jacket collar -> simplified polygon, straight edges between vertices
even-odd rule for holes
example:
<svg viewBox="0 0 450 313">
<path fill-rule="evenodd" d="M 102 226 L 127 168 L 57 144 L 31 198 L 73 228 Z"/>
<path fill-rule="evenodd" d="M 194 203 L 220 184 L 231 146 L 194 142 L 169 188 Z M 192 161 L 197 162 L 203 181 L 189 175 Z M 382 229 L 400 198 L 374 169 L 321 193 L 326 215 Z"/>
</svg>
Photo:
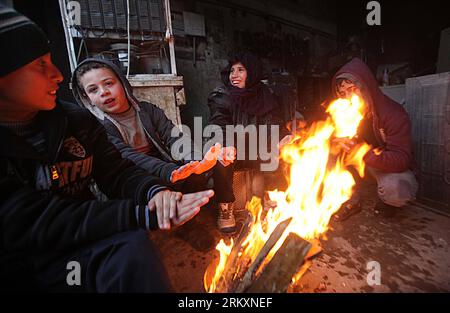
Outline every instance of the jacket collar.
<svg viewBox="0 0 450 313">
<path fill-rule="evenodd" d="M 51 162 L 55 162 L 64 139 L 67 126 L 67 117 L 57 103 L 56 108 L 50 111 L 40 111 L 37 116 L 37 122 L 42 130 L 43 131 L 48 153 L 48 156 L 38 152 L 27 142 L 22 138 L 14 134 L 8 129 L 4 127 L 0 127 L 0 140 L 2 140 L 2 144 L 5 148 L 1 150 L 0 155 L 3 157 L 10 157 L 28 159 L 35 159 L 46 160 Z"/>
</svg>

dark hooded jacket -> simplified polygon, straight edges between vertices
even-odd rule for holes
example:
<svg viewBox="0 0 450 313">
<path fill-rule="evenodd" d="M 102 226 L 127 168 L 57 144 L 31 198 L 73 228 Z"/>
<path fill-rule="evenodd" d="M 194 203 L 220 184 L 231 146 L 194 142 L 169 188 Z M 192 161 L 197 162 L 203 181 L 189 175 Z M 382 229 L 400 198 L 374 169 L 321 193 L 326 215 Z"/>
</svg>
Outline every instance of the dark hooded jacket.
<svg viewBox="0 0 450 313">
<path fill-rule="evenodd" d="M 336 82 L 338 77 L 343 77 L 347 74 L 361 84 L 363 97 L 369 107 L 370 111 L 368 115 L 361 123 L 358 132 L 359 136 L 370 144 L 375 148 L 382 148 L 382 153 L 378 155 L 372 150 L 367 153 L 364 158 L 365 163 L 369 166 L 388 173 L 394 173 L 403 172 L 409 169 L 415 170 L 415 165 L 412 153 L 411 122 L 407 113 L 402 106 L 382 93 L 374 76 L 369 68 L 357 57 L 342 67 L 335 75 L 332 81 L 332 90 L 337 95 L 337 87 Z"/>
<path fill-rule="evenodd" d="M 262 64 L 258 58 L 252 54 L 244 52 L 236 55 L 230 59 L 228 65 L 221 71 L 221 77 L 223 85 L 215 88 L 208 97 L 208 105 L 210 112 L 209 125 L 217 125 L 222 128 L 224 135 L 226 132 L 226 125 L 242 125 L 245 127 L 249 125 L 278 125 L 280 128 L 280 138 L 284 137 L 288 132 L 284 125 L 281 108 L 278 99 L 271 89 L 261 81 L 263 78 Z M 247 70 L 247 74 L 246 87 L 242 89 L 232 86 L 229 80 L 229 75 L 232 65 L 240 61 Z M 246 142 L 246 150 L 248 153 L 248 142 Z M 270 138 L 270 127 L 268 135 Z M 230 143 L 222 143 L 228 145 Z"/>
<path fill-rule="evenodd" d="M 175 125 L 168 119 L 163 110 L 152 104 L 144 101 L 138 101 L 132 93 L 132 89 L 129 82 L 117 66 L 108 61 L 100 59 L 86 59 L 77 67 L 72 76 L 72 88 L 74 96 L 78 103 L 88 109 L 106 128 L 109 140 L 114 144 L 121 153 L 123 157 L 128 159 L 146 170 L 151 174 L 161 178 L 167 183 L 170 183 L 170 177 L 172 172 L 179 167 L 192 159 L 202 157 L 201 151 L 194 145 L 189 137 L 181 133 L 178 137 L 172 137 L 171 133 Z M 140 119 L 147 137 L 154 148 L 149 154 L 145 154 L 137 152 L 126 142 L 126 137 L 122 128 L 111 116 L 98 108 L 90 102 L 82 87 L 78 83 L 76 76 L 77 71 L 80 67 L 89 62 L 101 63 L 108 66 L 116 75 L 124 88 L 129 103 L 136 111 Z M 171 152 L 173 145 L 182 145 L 191 147 L 190 151 L 183 152 L 173 156 Z M 179 151 L 176 147 L 173 151 Z"/>
<path fill-rule="evenodd" d="M 150 198 L 164 187 L 158 185 L 159 180 L 127 160 L 121 158 L 120 154 L 108 140 L 104 129 L 90 113 L 73 104 L 59 103 L 54 110 L 38 112 L 36 120 L 45 137 L 46 152 L 40 153 L 29 143 L 5 127 L 0 126 L 0 230 L 0 277 L 13 267 L 16 261 L 33 260 L 33 254 L 64 252 L 108 237 L 118 233 L 149 226 L 145 206 Z M 112 200 L 104 202 L 96 201 L 89 189 L 89 183 L 94 178 L 101 190 Z M 155 214 L 151 225 L 157 227 Z"/>
</svg>

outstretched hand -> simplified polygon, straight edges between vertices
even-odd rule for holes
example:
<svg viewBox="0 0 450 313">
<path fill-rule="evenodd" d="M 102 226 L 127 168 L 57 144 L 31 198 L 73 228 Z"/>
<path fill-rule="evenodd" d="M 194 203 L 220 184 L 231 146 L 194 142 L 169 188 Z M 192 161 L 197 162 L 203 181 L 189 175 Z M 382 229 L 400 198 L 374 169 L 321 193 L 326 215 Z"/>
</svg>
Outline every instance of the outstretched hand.
<svg viewBox="0 0 450 313">
<path fill-rule="evenodd" d="M 171 174 L 170 180 L 172 184 L 180 180 L 186 179 L 186 178 L 195 173 L 196 169 L 200 162 L 198 161 L 192 161 L 174 170 Z"/>
<path fill-rule="evenodd" d="M 181 193 L 168 190 L 165 190 L 158 193 L 149 201 L 148 206 L 150 211 L 156 211 L 159 229 L 168 230 L 173 226 L 175 227 L 183 224 L 195 216 L 199 212 L 201 207 L 209 202 L 209 200 L 214 194 L 213 190 L 208 190 L 184 195 Z"/>
<path fill-rule="evenodd" d="M 172 184 L 173 183 L 185 179 L 193 174 L 201 174 L 209 170 L 214 167 L 217 163 L 218 160 L 222 165 L 227 166 L 234 162 L 236 155 L 236 149 L 233 147 L 222 147 L 220 143 L 216 143 L 215 145 L 211 147 L 205 155 L 202 161 L 193 161 L 180 167 L 172 172 L 170 180 Z"/>
<path fill-rule="evenodd" d="M 236 151 L 235 147 L 231 146 L 227 146 L 229 147 L 222 147 L 218 159 L 221 164 L 226 167 L 227 166 L 234 162 L 234 161 L 236 158 Z"/>
<path fill-rule="evenodd" d="M 356 144 L 356 142 L 349 138 L 334 138 L 332 141 L 333 144 L 337 145 L 343 149 L 347 153 L 351 151 L 352 149 Z"/>
<path fill-rule="evenodd" d="M 286 136 L 282 138 L 278 144 L 278 149 L 281 151 L 283 148 L 284 147 L 289 144 L 292 143 L 295 138 L 295 136 L 293 135 L 286 135 Z"/>
<path fill-rule="evenodd" d="M 220 143 L 216 143 L 215 145 L 210 148 L 207 152 L 204 157 L 195 168 L 194 170 L 195 174 L 201 174 L 209 170 L 215 166 L 217 162 L 219 155 L 221 151 L 221 145 Z"/>
<path fill-rule="evenodd" d="M 202 191 L 183 195 L 180 201 L 177 202 L 177 206 L 176 215 L 171 219 L 172 223 L 175 227 L 180 226 L 188 221 L 192 218 L 199 213 L 201 207 L 207 204 L 212 196 L 214 195 L 214 190 L 206 190 Z"/>
<path fill-rule="evenodd" d="M 177 209 L 177 202 L 182 199 L 182 195 L 180 192 L 176 192 L 168 190 L 164 190 L 157 193 L 148 203 L 148 207 L 150 211 L 156 210 L 158 225 L 159 229 L 169 230 L 171 225 L 170 220 L 175 217 Z"/>
</svg>

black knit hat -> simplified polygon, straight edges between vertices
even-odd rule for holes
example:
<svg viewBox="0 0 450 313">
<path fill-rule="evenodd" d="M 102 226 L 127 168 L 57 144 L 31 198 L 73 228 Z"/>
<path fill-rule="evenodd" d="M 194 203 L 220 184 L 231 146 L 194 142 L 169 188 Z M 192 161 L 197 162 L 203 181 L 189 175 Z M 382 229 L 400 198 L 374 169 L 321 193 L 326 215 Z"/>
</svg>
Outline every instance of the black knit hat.
<svg viewBox="0 0 450 313">
<path fill-rule="evenodd" d="M 0 61 L 0 77 L 4 76 L 31 62 L 37 58 L 49 52 L 50 51 L 48 39 L 42 30 L 34 23 L 29 19 L 11 8 L 0 4 L 0 39 L 2 54 Z"/>
</svg>

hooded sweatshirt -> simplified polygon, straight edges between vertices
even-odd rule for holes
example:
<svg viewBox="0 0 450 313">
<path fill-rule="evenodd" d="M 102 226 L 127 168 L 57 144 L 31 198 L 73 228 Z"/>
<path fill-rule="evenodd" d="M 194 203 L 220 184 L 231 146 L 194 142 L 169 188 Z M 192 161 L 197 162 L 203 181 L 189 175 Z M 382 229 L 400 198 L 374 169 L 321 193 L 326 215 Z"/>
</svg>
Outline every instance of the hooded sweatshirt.
<svg viewBox="0 0 450 313">
<path fill-rule="evenodd" d="M 402 106 L 382 93 L 374 76 L 366 64 L 357 58 L 354 59 L 342 67 L 334 76 L 332 82 L 332 91 L 337 96 L 337 87 L 336 83 L 338 78 L 346 78 L 360 84 L 362 93 L 365 101 L 369 108 L 370 112 L 362 122 L 358 131 L 359 136 L 364 139 L 375 148 L 381 148 L 381 154 L 377 153 L 372 149 L 364 156 L 364 160 L 367 165 L 387 173 L 397 173 L 406 171 L 415 168 L 412 152 L 411 123 L 408 114 Z"/>
<path fill-rule="evenodd" d="M 121 153 L 123 157 L 129 159 L 146 170 L 151 174 L 159 177 L 167 183 L 170 183 L 170 176 L 173 171 L 190 160 L 201 157 L 202 153 L 192 142 L 190 137 L 175 129 L 177 127 L 168 119 L 163 110 L 152 104 L 147 102 L 137 100 L 133 94 L 130 83 L 116 65 L 106 60 L 93 58 L 82 61 L 72 75 L 72 89 L 74 96 L 78 103 L 88 109 L 105 127 L 108 134 L 108 138 L 117 148 Z M 132 110 L 136 111 L 137 119 L 135 125 L 142 126 L 142 129 L 149 145 L 145 148 L 145 143 L 141 146 L 144 153 L 140 153 L 139 147 L 132 147 L 135 142 L 131 142 L 130 138 L 134 137 L 124 125 L 117 115 L 105 113 L 97 107 L 91 103 L 83 88 L 79 84 L 76 78 L 76 73 L 81 66 L 90 62 L 100 63 L 105 65 L 114 72 L 121 83 L 123 87 L 128 101 Z M 186 151 L 180 151 L 179 147 L 191 147 Z M 176 131 L 180 135 L 176 136 L 172 136 L 172 131 Z"/>
</svg>

